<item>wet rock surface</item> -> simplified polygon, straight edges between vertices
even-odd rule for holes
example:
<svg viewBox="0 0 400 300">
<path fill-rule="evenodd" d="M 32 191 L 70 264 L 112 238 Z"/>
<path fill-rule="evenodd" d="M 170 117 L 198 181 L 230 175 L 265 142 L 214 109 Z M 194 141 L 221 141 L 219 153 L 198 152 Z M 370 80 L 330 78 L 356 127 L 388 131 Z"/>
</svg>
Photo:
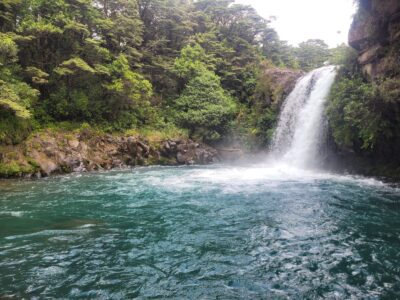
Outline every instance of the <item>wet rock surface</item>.
<svg viewBox="0 0 400 300">
<path fill-rule="evenodd" d="M 138 136 L 116 136 L 112 135 L 94 136 L 84 132 L 73 134 L 48 133 L 35 135 L 23 144 L 16 147 L 1 148 L 1 164 L 16 164 L 20 166 L 29 166 L 11 174 L 0 174 L 0 177 L 39 177 L 76 172 L 85 172 L 137 166 L 156 165 L 177 165 L 210 164 L 220 161 L 218 151 L 206 145 L 198 143 L 189 139 L 174 139 L 152 142 Z"/>
<path fill-rule="evenodd" d="M 262 76 L 265 86 L 262 95 L 264 105 L 269 106 L 272 102 L 281 103 L 286 97 L 293 89 L 298 79 L 305 74 L 303 71 L 286 68 L 273 67 L 269 67 L 263 70 Z"/>
<path fill-rule="evenodd" d="M 303 71 L 285 68 L 281 68 L 273 67 L 275 68 L 270 68 L 265 70 L 264 73 L 269 79 L 272 85 L 281 88 L 284 94 L 287 95 L 292 91 L 298 79 L 305 74 Z"/>
<path fill-rule="evenodd" d="M 210 164 L 219 161 L 219 156 L 217 150 L 190 140 L 169 140 L 169 141 L 163 141 L 161 154 L 165 157 L 171 160 L 176 160 L 178 164 Z"/>
<path fill-rule="evenodd" d="M 396 0 L 360 0 L 360 6 L 359 10 L 355 16 L 349 34 L 349 44 L 359 52 L 358 61 L 364 73 L 372 78 L 391 75 L 398 74 L 398 70 L 400 33 L 400 1 Z"/>
</svg>

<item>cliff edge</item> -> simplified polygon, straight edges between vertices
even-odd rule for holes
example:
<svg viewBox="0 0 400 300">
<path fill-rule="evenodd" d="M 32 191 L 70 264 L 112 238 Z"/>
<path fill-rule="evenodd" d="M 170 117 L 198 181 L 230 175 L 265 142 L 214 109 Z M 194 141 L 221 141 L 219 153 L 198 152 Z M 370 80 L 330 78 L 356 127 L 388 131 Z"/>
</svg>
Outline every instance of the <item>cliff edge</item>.
<svg viewBox="0 0 400 300">
<path fill-rule="evenodd" d="M 359 0 L 359 10 L 355 16 L 349 34 L 349 45 L 359 52 L 358 61 L 363 71 L 363 73 L 371 78 L 400 76 L 400 0 Z"/>
</svg>

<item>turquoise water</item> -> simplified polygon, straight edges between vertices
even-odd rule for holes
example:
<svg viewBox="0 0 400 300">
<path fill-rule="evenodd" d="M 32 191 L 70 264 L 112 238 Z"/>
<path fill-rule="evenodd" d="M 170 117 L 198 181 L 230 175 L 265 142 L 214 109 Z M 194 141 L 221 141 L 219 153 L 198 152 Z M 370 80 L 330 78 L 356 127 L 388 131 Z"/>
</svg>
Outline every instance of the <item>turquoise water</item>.
<svg viewBox="0 0 400 300">
<path fill-rule="evenodd" d="M 109 299 L 150 298 L 198 299 L 343 298 L 400 298 L 400 191 L 377 180 L 254 166 L 215 166 L 211 167 L 156 167 L 80 175 L 75 175 L 23 182 L 6 181 L 0 182 L 0 297 Z"/>
</svg>

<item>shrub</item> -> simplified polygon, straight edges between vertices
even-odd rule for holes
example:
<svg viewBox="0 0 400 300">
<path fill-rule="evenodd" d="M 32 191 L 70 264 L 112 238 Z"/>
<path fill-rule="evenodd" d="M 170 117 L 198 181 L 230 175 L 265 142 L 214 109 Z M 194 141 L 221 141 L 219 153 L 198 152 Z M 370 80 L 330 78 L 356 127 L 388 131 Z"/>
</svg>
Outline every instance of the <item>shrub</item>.
<svg viewBox="0 0 400 300">
<path fill-rule="evenodd" d="M 206 71 L 190 80 L 182 94 L 176 101 L 176 122 L 181 126 L 188 129 L 191 136 L 196 136 L 206 141 L 217 141 L 223 133 L 227 132 L 230 123 L 233 119 L 235 114 L 235 105 L 233 100 L 221 87 L 219 77 L 211 71 Z"/>
</svg>

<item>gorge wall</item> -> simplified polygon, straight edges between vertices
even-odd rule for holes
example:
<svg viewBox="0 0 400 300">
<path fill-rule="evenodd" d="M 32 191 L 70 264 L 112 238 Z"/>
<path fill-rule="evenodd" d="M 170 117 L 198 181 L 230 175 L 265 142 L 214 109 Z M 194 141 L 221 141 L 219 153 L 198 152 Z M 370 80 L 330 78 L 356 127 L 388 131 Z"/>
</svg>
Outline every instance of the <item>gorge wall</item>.
<svg viewBox="0 0 400 300">
<path fill-rule="evenodd" d="M 400 1 L 396 0 L 360 0 L 359 5 L 359 10 L 355 16 L 349 34 L 349 44 L 359 52 L 358 61 L 365 75 L 373 79 L 384 76 L 400 76 Z"/>
<path fill-rule="evenodd" d="M 400 178 L 400 159 L 398 155 L 400 148 L 400 0 L 358 0 L 359 6 L 349 32 L 349 45 L 356 51 L 348 51 L 345 62 L 343 63 L 331 92 L 327 110 L 327 115 L 335 146 L 340 157 L 338 161 L 342 162 L 347 170 L 365 174 Z"/>
</svg>

